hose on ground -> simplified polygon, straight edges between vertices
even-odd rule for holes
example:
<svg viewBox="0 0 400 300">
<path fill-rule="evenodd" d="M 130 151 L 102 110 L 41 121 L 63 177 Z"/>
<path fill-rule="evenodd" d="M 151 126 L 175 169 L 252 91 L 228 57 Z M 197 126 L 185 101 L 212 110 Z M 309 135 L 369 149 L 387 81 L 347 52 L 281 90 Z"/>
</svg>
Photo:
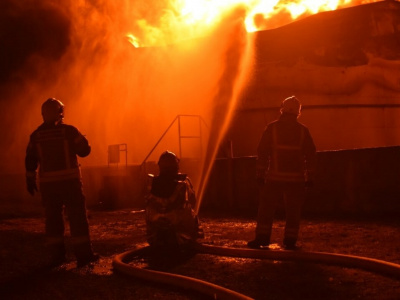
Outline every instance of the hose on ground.
<svg viewBox="0 0 400 300">
<path fill-rule="evenodd" d="M 198 252 L 222 256 L 229 256 L 247 258 L 276 260 L 287 261 L 298 261 L 340 266 L 345 267 L 362 269 L 388 276 L 400 278 L 400 265 L 393 263 L 381 260 L 358 256 L 332 253 L 319 252 L 268 250 L 259 250 L 240 248 L 217 247 L 201 244 L 197 244 L 196 249 Z"/>
<path fill-rule="evenodd" d="M 128 251 L 118 255 L 113 260 L 113 268 L 118 271 L 130 276 L 154 282 L 166 284 L 182 288 L 188 290 L 192 290 L 209 296 L 215 299 L 249 300 L 253 299 L 242 294 L 208 282 L 190 277 L 159 271 L 151 270 L 133 266 L 125 263 L 135 257 L 143 255 L 149 250 L 149 247 L 145 247 L 137 250 Z"/>
<path fill-rule="evenodd" d="M 292 251 L 282 250 L 260 250 L 241 248 L 234 248 L 214 246 L 202 244 L 197 244 L 194 249 L 199 253 L 223 256 L 258 259 L 264 259 L 286 261 L 294 261 L 323 264 L 362 269 L 368 271 L 396 278 L 400 278 L 400 265 L 393 263 L 381 260 L 358 256 L 321 252 Z M 140 268 L 126 263 L 136 257 L 139 257 L 149 252 L 149 247 L 144 247 L 138 249 L 125 252 L 117 255 L 113 260 L 113 266 L 116 271 L 138 278 L 159 283 L 167 284 L 189 290 L 193 290 L 211 297 L 217 299 L 247 300 L 252 299 L 247 296 L 223 287 L 201 280 L 190 277 L 164 272 Z"/>
</svg>

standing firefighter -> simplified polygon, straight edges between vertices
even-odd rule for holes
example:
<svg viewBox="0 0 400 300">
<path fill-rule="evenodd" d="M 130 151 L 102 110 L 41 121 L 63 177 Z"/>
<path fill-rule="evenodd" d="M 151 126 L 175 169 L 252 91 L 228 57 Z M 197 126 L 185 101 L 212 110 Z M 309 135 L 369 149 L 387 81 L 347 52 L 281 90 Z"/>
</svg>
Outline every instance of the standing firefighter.
<svg viewBox="0 0 400 300">
<path fill-rule="evenodd" d="M 165 151 L 160 157 L 158 162 L 159 170 L 159 175 L 152 178 L 150 193 L 147 198 L 146 211 L 147 238 L 148 242 L 153 249 L 165 250 L 184 249 L 191 246 L 199 236 L 199 226 L 197 217 L 193 210 L 196 200 L 192 184 L 189 178 L 186 174 L 179 173 L 179 160 L 173 152 Z"/>
<path fill-rule="evenodd" d="M 264 131 L 258 147 L 257 172 L 257 179 L 260 185 L 260 195 L 255 239 L 247 243 L 249 248 L 258 248 L 269 245 L 274 215 L 278 201 L 284 198 L 286 217 L 283 245 L 287 249 L 295 249 L 299 231 L 302 206 L 304 202 L 306 188 L 311 187 L 313 182 L 313 175 L 315 166 L 316 150 L 313 140 L 307 128 L 296 120 L 301 114 L 301 105 L 298 99 L 293 96 L 283 100 L 281 107 L 281 115 L 279 119 L 269 124 Z"/>
<path fill-rule="evenodd" d="M 73 245 L 78 267 L 84 266 L 98 259 L 98 255 L 95 255 L 92 251 L 85 205 L 85 199 L 82 190 L 81 176 L 77 156 L 84 157 L 90 154 L 91 148 L 86 138 L 74 126 L 63 124 L 64 112 L 64 106 L 62 102 L 54 98 L 50 98 L 44 102 L 41 109 L 44 122 L 31 134 L 26 153 L 25 163 L 26 169 L 26 180 L 28 192 L 32 195 L 38 191 L 36 184 L 36 170 L 38 170 L 41 196 L 45 211 L 45 228 L 51 260 L 51 265 L 56 266 L 62 264 L 66 258 L 66 252 L 64 242 L 64 232 L 63 209 L 65 207 L 69 220 Z"/>
</svg>

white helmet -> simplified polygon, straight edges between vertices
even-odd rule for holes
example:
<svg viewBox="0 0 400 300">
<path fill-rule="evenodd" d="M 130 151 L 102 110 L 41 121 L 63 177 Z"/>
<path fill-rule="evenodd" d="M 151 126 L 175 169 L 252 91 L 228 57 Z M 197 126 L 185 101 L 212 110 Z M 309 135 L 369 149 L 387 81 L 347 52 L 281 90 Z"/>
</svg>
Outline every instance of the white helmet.
<svg viewBox="0 0 400 300">
<path fill-rule="evenodd" d="M 293 114 L 297 116 L 300 116 L 301 112 L 301 103 L 294 95 L 283 100 L 282 104 L 281 105 L 281 113 L 284 113 Z"/>
<path fill-rule="evenodd" d="M 49 98 L 42 104 L 41 111 L 44 122 L 51 123 L 55 122 L 54 123 L 62 121 L 64 117 L 64 104 L 60 101 L 54 98 Z"/>
</svg>

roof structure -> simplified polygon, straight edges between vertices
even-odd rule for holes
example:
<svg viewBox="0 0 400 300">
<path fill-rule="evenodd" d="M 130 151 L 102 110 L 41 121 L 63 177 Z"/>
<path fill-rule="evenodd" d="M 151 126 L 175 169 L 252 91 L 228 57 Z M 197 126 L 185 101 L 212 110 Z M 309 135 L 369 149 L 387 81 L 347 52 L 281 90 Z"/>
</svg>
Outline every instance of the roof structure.
<svg viewBox="0 0 400 300">
<path fill-rule="evenodd" d="M 294 63 L 300 59 L 313 64 L 324 66 L 354 66 L 368 64 L 370 55 L 388 60 L 400 60 L 400 2 L 392 0 L 387 0 L 338 10 L 319 13 L 276 29 L 257 32 L 256 45 L 258 50 L 257 63 L 261 65 L 270 62 L 279 62 L 287 64 Z"/>
</svg>

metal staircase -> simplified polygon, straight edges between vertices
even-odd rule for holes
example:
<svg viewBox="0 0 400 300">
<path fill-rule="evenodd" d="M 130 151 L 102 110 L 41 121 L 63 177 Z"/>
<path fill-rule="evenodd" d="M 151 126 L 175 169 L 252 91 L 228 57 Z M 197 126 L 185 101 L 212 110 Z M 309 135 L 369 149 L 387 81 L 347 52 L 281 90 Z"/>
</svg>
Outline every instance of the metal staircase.
<svg viewBox="0 0 400 300">
<path fill-rule="evenodd" d="M 204 128 L 207 128 L 207 125 L 204 120 L 200 115 L 177 115 L 161 136 L 154 146 L 150 151 L 141 164 L 142 171 L 146 173 L 146 164 L 148 160 L 153 153 L 157 148 L 166 135 L 176 123 L 178 127 L 178 153 L 176 153 L 180 159 L 187 157 L 184 152 L 183 148 L 183 140 L 198 140 L 199 154 L 196 159 L 200 162 L 203 160 L 204 152 L 203 146 L 204 138 Z M 194 120 L 198 124 L 197 129 L 195 134 L 187 134 L 189 135 L 184 134 L 183 127 L 184 119 L 190 119 Z"/>
</svg>

